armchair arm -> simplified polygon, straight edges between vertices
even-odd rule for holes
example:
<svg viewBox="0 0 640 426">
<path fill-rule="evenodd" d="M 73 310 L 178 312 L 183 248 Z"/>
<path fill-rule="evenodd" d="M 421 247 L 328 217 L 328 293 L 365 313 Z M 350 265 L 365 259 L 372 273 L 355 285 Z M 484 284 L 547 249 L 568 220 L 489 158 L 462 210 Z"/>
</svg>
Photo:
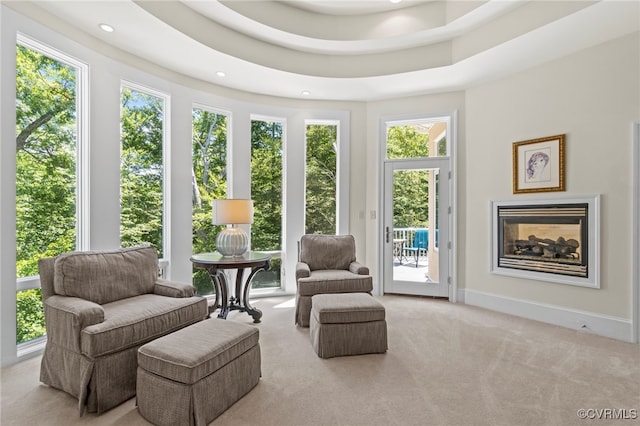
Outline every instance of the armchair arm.
<svg viewBox="0 0 640 426">
<path fill-rule="evenodd" d="M 76 352 L 80 352 L 80 335 L 82 330 L 88 326 L 100 323 L 104 321 L 104 311 L 102 306 L 90 301 L 80 298 L 57 295 L 53 295 L 46 299 L 44 306 L 46 322 L 47 337 L 48 341 Z"/>
<path fill-rule="evenodd" d="M 159 295 L 170 297 L 180 298 L 187 297 L 191 297 L 195 295 L 194 288 L 191 284 L 182 283 L 161 279 L 157 279 L 154 288 L 153 293 Z"/>
<path fill-rule="evenodd" d="M 296 281 L 301 278 L 309 277 L 311 272 L 308 264 L 303 262 L 297 262 L 296 267 Z"/>
<path fill-rule="evenodd" d="M 369 268 L 363 265 L 356 261 L 353 261 L 349 266 L 349 271 L 355 274 L 362 275 L 369 275 Z"/>
</svg>

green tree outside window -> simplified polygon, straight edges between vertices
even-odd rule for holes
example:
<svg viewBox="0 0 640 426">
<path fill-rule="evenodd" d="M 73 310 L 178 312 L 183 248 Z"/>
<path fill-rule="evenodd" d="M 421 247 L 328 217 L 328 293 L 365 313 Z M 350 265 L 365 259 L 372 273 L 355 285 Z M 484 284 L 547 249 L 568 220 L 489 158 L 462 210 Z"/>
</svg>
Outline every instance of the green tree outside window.
<svg viewBox="0 0 640 426">
<path fill-rule="evenodd" d="M 276 122 L 253 120 L 251 124 L 251 192 L 254 205 L 254 221 L 251 228 L 251 249 L 257 251 L 281 251 L 282 245 L 282 123 Z M 270 287 L 280 287 L 280 277 L 281 259 L 276 255 L 272 262 L 271 271 L 258 273 L 253 280 L 253 288 Z"/>
<path fill-rule="evenodd" d="M 306 136 L 306 157 L 305 234 L 336 234 L 336 228 L 337 149 L 337 125 L 308 125 Z"/>
<path fill-rule="evenodd" d="M 122 247 L 128 247 L 148 243 L 157 248 L 159 257 L 163 256 L 163 134 L 164 102 L 162 98 L 123 86 L 121 93 L 121 211 L 120 239 Z"/>
<path fill-rule="evenodd" d="M 212 252 L 216 250 L 216 238 L 222 227 L 212 224 L 212 200 L 226 198 L 227 186 L 227 116 L 197 108 L 193 108 L 192 113 L 192 248 L 194 253 Z M 194 268 L 193 275 L 193 284 L 200 295 L 213 293 L 213 286 L 209 274 L 203 270 Z"/>
<path fill-rule="evenodd" d="M 394 173 L 394 207 L 394 228 L 406 228 L 413 227 L 417 228 L 428 227 L 429 173 L 425 170 L 399 170 Z M 387 158 L 394 159 L 429 157 L 428 135 L 420 132 L 411 124 L 388 127 L 387 138 Z"/>
<path fill-rule="evenodd" d="M 38 275 L 37 259 L 56 255 L 76 249 L 76 88 L 77 72 L 76 68 L 19 44 L 16 47 L 16 276 L 20 278 Z M 45 331 L 43 306 L 40 289 L 17 292 L 16 297 L 17 343 L 22 343 L 44 335 Z"/>
</svg>

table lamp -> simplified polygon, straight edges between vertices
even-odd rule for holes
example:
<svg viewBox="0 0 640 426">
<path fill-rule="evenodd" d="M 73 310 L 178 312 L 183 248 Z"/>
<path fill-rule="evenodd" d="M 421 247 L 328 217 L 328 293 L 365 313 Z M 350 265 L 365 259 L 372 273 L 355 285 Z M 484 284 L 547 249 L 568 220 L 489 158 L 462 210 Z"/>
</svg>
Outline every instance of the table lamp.
<svg viewBox="0 0 640 426">
<path fill-rule="evenodd" d="M 251 224 L 253 221 L 253 202 L 249 199 L 217 199 L 213 201 L 213 225 L 232 225 L 223 229 L 218 235 L 216 240 L 217 250 L 224 256 L 241 256 L 247 251 L 249 239 L 245 231 L 236 225 L 241 224 Z"/>
</svg>

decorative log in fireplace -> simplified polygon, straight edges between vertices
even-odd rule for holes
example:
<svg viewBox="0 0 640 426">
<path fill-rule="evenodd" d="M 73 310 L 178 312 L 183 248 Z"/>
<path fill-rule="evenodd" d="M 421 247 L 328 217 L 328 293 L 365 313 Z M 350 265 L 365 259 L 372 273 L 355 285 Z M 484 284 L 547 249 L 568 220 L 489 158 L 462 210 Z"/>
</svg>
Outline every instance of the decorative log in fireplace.
<svg viewBox="0 0 640 426">
<path fill-rule="evenodd" d="M 512 254 L 524 256 L 542 256 L 543 258 L 562 259 L 574 260 L 579 259 L 579 255 L 576 251 L 580 247 L 580 243 L 576 240 L 572 238 L 568 240 L 561 236 L 556 240 L 539 238 L 534 235 L 530 235 L 527 240 L 517 240 L 512 244 L 515 247 Z"/>
<path fill-rule="evenodd" d="M 539 202 L 520 204 L 514 202 L 494 203 L 494 251 L 493 272 L 553 281 L 573 284 L 584 285 L 595 287 L 597 271 L 597 263 L 591 255 L 592 245 L 596 240 L 591 233 L 598 233 L 596 219 L 592 209 L 597 209 L 597 202 L 588 199 L 580 202 Z"/>
</svg>

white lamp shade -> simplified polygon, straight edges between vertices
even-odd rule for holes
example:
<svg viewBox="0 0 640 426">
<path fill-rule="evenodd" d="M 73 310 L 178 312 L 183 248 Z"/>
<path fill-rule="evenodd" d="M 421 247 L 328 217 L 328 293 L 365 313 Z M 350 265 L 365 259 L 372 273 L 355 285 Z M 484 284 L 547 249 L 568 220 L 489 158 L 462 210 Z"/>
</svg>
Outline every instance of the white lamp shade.
<svg viewBox="0 0 640 426">
<path fill-rule="evenodd" d="M 217 199 L 213 201 L 213 224 L 217 225 L 236 224 L 251 224 L 253 221 L 253 202 L 249 199 Z"/>
</svg>

